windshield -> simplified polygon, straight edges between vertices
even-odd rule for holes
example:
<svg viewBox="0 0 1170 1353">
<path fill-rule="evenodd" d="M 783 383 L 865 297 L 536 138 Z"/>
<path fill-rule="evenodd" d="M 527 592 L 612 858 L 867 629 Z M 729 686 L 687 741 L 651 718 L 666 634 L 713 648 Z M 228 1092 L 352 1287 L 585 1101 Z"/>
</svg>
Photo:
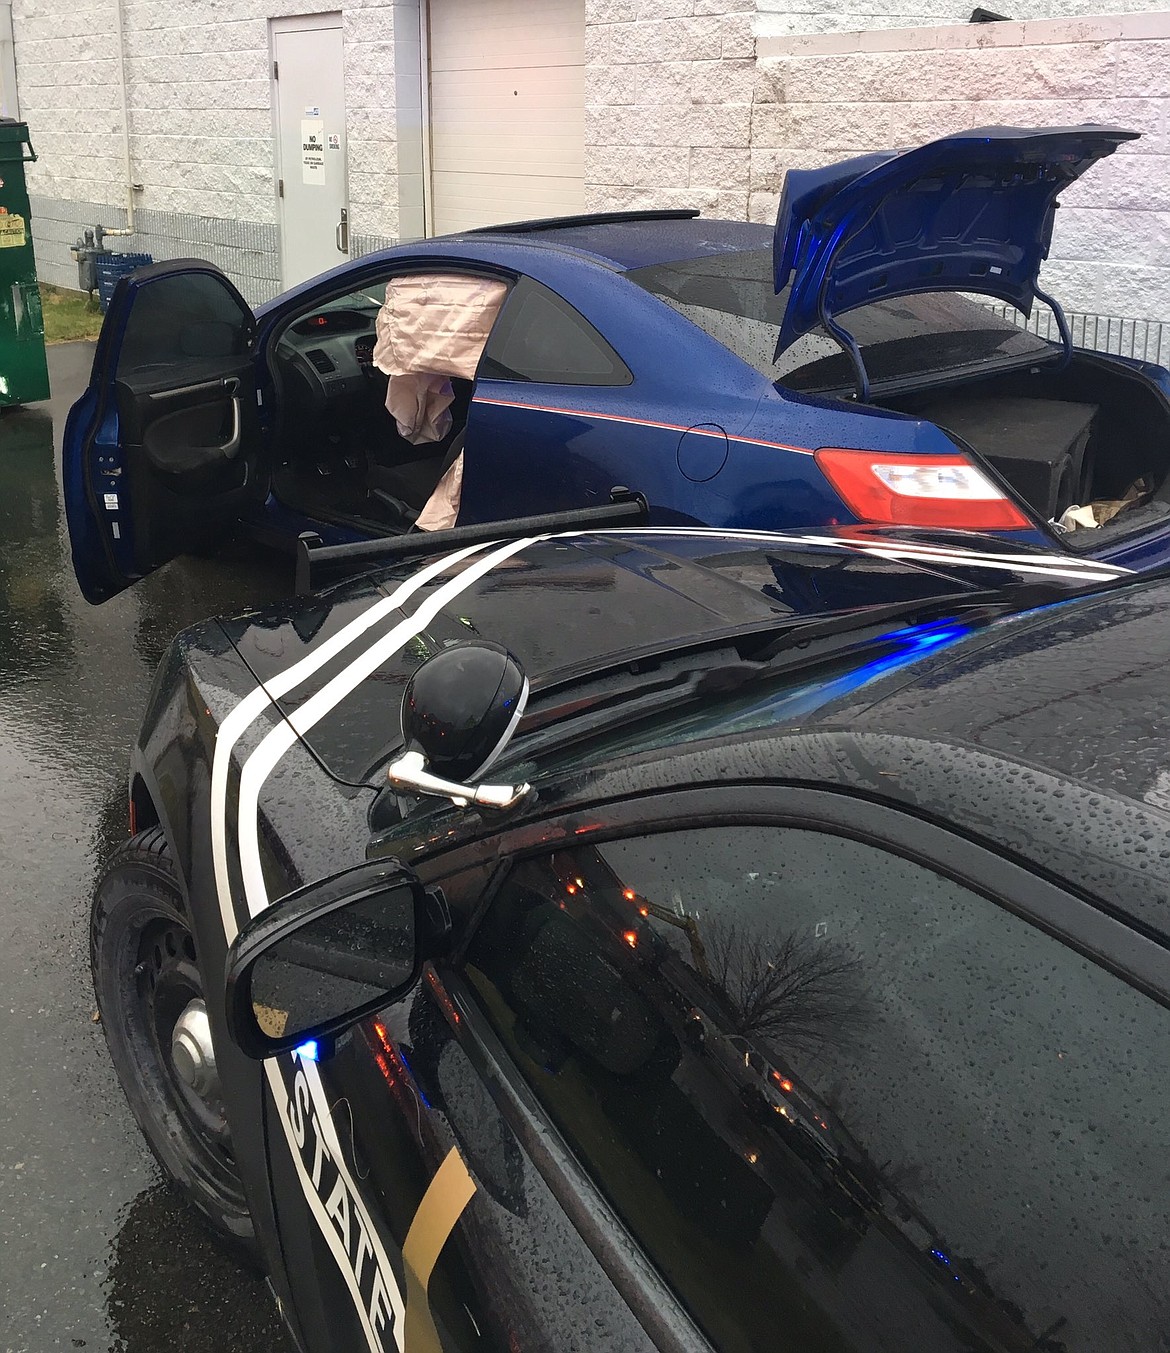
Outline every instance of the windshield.
<svg viewBox="0 0 1170 1353">
<path fill-rule="evenodd" d="M 759 249 L 649 266 L 626 273 L 627 277 L 664 301 L 761 373 L 793 390 L 824 393 L 854 386 L 853 364 L 823 329 L 813 330 L 773 360 L 777 336 L 789 292 L 775 293 L 771 249 Z M 987 303 L 952 291 L 889 298 L 849 312 L 846 324 L 858 343 L 874 384 L 947 374 L 990 362 L 1054 355 L 1053 345 L 992 310 Z"/>
</svg>

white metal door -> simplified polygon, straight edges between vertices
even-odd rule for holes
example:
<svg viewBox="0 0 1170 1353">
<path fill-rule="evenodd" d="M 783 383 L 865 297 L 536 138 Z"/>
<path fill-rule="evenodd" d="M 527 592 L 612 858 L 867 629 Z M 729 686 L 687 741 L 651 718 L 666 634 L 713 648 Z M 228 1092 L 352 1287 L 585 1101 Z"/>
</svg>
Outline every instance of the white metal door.
<svg viewBox="0 0 1170 1353">
<path fill-rule="evenodd" d="M 348 253 L 347 165 L 342 27 L 339 13 L 270 20 L 277 158 L 278 196 L 282 282 L 287 288 L 341 263 Z"/>
<path fill-rule="evenodd" d="M 579 212 L 584 210 L 584 0 L 431 0 L 429 7 L 429 104 L 432 232 L 439 234 L 501 221 Z"/>
</svg>

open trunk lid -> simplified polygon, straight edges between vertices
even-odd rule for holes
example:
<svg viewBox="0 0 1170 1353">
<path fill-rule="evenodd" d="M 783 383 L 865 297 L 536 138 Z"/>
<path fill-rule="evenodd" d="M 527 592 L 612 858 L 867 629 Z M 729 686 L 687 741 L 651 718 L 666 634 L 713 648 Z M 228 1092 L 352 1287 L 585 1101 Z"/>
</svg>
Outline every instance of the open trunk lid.
<svg viewBox="0 0 1170 1353">
<path fill-rule="evenodd" d="M 792 170 L 787 175 L 776 222 L 773 247 L 776 292 L 791 284 L 776 351 L 778 355 L 805 333 L 858 306 L 893 296 L 940 290 L 981 293 L 1002 300 L 1028 315 L 1038 294 L 1037 277 L 1050 245 L 1057 197 L 1067 185 L 1139 133 L 1118 127 L 1088 125 L 1065 128 L 988 127 L 957 133 L 901 153 L 883 151 L 813 170 Z"/>
</svg>

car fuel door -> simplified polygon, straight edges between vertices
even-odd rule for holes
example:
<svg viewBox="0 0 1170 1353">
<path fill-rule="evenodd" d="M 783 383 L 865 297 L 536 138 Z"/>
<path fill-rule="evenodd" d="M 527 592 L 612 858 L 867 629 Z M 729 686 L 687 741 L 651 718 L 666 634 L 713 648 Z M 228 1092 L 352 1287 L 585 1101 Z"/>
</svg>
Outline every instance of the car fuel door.
<svg viewBox="0 0 1170 1353">
<path fill-rule="evenodd" d="M 141 268 L 119 282 L 102 328 L 89 387 L 70 412 L 63 448 L 65 495 L 75 569 L 82 592 L 90 602 L 101 602 L 180 554 L 211 551 L 245 509 L 266 497 L 267 477 L 257 402 L 253 312 L 222 272 L 200 260 L 178 260 Z"/>
</svg>

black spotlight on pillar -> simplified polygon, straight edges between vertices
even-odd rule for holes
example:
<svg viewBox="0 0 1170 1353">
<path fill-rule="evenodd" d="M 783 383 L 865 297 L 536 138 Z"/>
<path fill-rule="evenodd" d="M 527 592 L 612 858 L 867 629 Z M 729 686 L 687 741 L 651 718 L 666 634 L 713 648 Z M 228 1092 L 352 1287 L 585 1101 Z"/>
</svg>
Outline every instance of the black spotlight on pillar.
<svg viewBox="0 0 1170 1353">
<path fill-rule="evenodd" d="M 448 797 L 462 806 L 470 802 L 497 808 L 509 807 L 529 792 L 529 786 L 488 785 L 479 782 L 512 738 L 527 701 L 529 684 L 518 661 L 503 646 L 483 641 L 470 641 L 449 646 L 424 662 L 411 677 L 403 694 L 402 721 L 405 751 L 389 768 L 389 779 L 398 789 Z"/>
</svg>

